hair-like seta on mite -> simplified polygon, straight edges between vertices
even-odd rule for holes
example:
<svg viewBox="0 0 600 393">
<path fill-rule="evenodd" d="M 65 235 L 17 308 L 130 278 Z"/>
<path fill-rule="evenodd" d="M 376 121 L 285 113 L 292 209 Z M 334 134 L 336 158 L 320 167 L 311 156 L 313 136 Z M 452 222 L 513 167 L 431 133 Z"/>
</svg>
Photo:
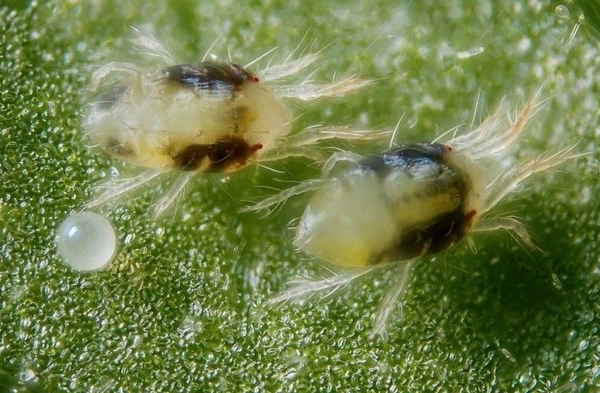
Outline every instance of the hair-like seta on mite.
<svg viewBox="0 0 600 393">
<path fill-rule="evenodd" d="M 527 230 L 517 219 L 489 214 L 497 205 L 531 175 L 549 169 L 582 154 L 574 154 L 572 146 L 504 168 L 500 164 L 511 155 L 511 150 L 543 103 L 538 93 L 512 118 L 507 115 L 503 104 L 476 128 L 462 135 L 443 135 L 434 142 L 392 146 L 385 152 L 364 157 L 351 152 L 339 152 L 330 157 L 323 167 L 323 177 L 298 184 L 247 208 L 247 211 L 271 210 L 293 196 L 309 191 L 314 191 L 296 229 L 294 244 L 302 251 L 328 263 L 349 268 L 344 272 L 322 279 L 304 279 L 294 282 L 270 302 L 275 303 L 306 298 L 320 291 L 330 294 L 356 279 L 383 267 L 392 266 L 398 269 L 396 280 L 375 316 L 372 336 L 385 333 L 386 321 L 408 284 L 411 266 L 422 257 L 445 250 L 472 233 L 493 231 L 501 229 L 508 231 L 525 245 L 534 246 Z M 347 162 L 346 168 L 332 175 L 333 169 L 342 162 Z"/>
<path fill-rule="evenodd" d="M 259 73 L 252 72 L 247 67 L 225 61 L 203 59 L 194 64 L 180 64 L 153 36 L 136 30 L 138 34 L 133 42 L 144 53 L 160 60 L 163 64 L 150 71 L 133 63 L 111 62 L 99 68 L 92 76 L 92 91 L 98 93 L 99 100 L 89 105 L 83 126 L 92 141 L 114 157 L 147 170 L 136 177 L 106 183 L 101 186 L 102 192 L 87 204 L 88 209 L 97 207 L 110 200 L 123 196 L 163 174 L 179 173 L 171 188 L 154 206 L 155 215 L 160 215 L 174 202 L 194 174 L 200 172 L 227 173 L 238 170 L 254 162 L 265 162 L 294 156 L 321 157 L 309 147 L 314 143 L 330 138 L 367 139 L 378 137 L 381 133 L 357 130 L 353 132 L 344 127 L 309 127 L 298 132 L 292 133 L 292 114 L 282 99 L 289 98 L 307 101 L 323 97 L 341 96 L 371 83 L 352 76 L 325 84 L 314 84 L 306 80 L 298 84 L 286 85 L 284 79 L 303 70 L 318 60 L 318 54 L 306 54 L 278 65 L 269 65 Z"/>
</svg>

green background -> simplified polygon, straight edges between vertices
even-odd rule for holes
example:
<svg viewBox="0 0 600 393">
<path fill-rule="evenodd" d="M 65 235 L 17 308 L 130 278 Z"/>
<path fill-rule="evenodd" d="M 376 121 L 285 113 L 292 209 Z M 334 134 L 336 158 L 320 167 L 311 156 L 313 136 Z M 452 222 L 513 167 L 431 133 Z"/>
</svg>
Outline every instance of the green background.
<svg viewBox="0 0 600 393">
<path fill-rule="evenodd" d="M 197 176 L 176 211 L 156 222 L 147 214 L 161 187 L 157 186 L 107 212 L 119 234 L 120 252 L 108 271 L 82 275 L 67 268 L 56 255 L 53 239 L 57 225 L 92 196 L 94 185 L 118 171 L 129 176 L 133 170 L 88 147 L 81 126 L 92 71 L 109 60 L 144 61 L 130 46 L 131 26 L 148 26 L 181 61 L 192 62 L 200 58 L 219 33 L 224 33 L 213 52 L 244 64 L 275 46 L 280 61 L 306 36 L 302 48 L 325 48 L 314 79 L 327 82 L 332 76 L 359 73 L 377 83 L 349 97 L 289 104 L 297 117 L 296 130 L 312 124 L 335 124 L 388 129 L 405 113 L 399 140 L 428 140 L 458 124 L 469 125 L 478 92 L 483 104 L 476 118 L 488 115 L 505 95 L 514 108 L 546 82 L 543 94 L 554 97 L 539 115 L 516 153 L 520 160 L 578 142 L 578 152 L 596 152 L 598 133 L 598 4 L 568 2 L 572 18 L 557 18 L 554 9 L 560 3 L 537 1 L 444 1 L 428 2 L 294 1 L 239 2 L 174 1 L 167 7 L 160 2 L 136 1 L 59 2 L 54 5 L 13 2 L 0 6 L 0 386 L 1 390 L 106 392 L 121 391 L 390 391 L 597 391 L 600 378 L 600 276 L 598 232 L 600 180 L 596 153 L 531 179 L 524 190 L 508 199 L 499 210 L 522 217 L 542 251 L 522 249 L 507 233 L 476 236 L 477 254 L 464 244 L 416 266 L 405 301 L 403 319 L 392 317 L 387 340 L 368 341 L 373 314 L 392 280 L 393 271 L 364 279 L 333 298 L 271 309 L 265 302 L 289 280 L 301 274 L 319 275 L 324 268 L 294 250 L 289 222 L 300 215 L 306 198 L 297 198 L 278 214 L 265 217 L 238 213 L 243 205 L 273 192 L 261 186 L 280 188 L 317 175 L 319 166 L 301 158 L 271 165 L 277 172 L 255 166 L 228 176 Z M 564 45 L 580 12 L 590 13 L 572 43 Z M 457 53 L 483 47 L 480 55 L 460 60 Z M 375 144 L 360 147 L 373 150 L 382 148 Z"/>
</svg>

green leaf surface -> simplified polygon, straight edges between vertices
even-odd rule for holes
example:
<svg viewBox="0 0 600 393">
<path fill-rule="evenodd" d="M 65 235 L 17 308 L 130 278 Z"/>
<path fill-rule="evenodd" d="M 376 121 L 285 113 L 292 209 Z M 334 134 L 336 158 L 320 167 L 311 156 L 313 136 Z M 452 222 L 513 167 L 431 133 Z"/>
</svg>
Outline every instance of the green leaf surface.
<svg viewBox="0 0 600 393">
<path fill-rule="evenodd" d="M 238 2 L 175 1 L 167 3 L 132 0 L 128 2 L 107 1 L 40 3 L 10 2 L 0 6 L 0 390 L 24 392 L 261 391 L 399 392 L 442 391 L 596 391 L 600 384 L 599 166 L 597 161 L 599 70 L 597 3 L 569 1 L 564 4 L 591 16 L 571 42 L 565 45 L 578 19 L 555 15 L 556 3 L 536 1 L 477 1 L 400 2 L 294 1 Z M 145 61 L 129 44 L 132 26 L 147 26 L 183 62 L 195 62 L 221 33 L 213 52 L 243 65 L 277 46 L 276 60 L 283 60 L 293 49 L 322 49 L 322 60 L 312 79 L 326 81 L 334 75 L 358 74 L 377 80 L 372 86 L 348 97 L 291 104 L 298 130 L 314 123 L 390 129 L 404 113 L 399 141 L 427 141 L 460 123 L 469 128 L 478 94 L 482 103 L 474 122 L 491 113 L 505 95 L 514 109 L 544 84 L 543 95 L 552 96 L 517 149 L 517 160 L 577 143 L 577 151 L 594 153 L 532 178 L 524 189 L 504 202 L 499 210 L 519 216 L 532 232 L 541 251 L 524 249 L 505 233 L 475 236 L 476 254 L 465 243 L 416 266 L 401 314 L 391 319 L 387 340 L 368 340 L 373 314 L 393 279 L 394 271 L 370 276 L 329 299 L 273 308 L 265 303 L 290 280 L 302 274 L 318 275 L 324 267 L 294 250 L 289 222 L 300 215 L 307 198 L 297 197 L 276 214 L 264 218 L 238 212 L 246 203 L 271 193 L 260 186 L 279 187 L 319 175 L 318 166 L 301 158 L 271 165 L 274 171 L 256 166 L 225 176 L 197 176 L 171 216 L 156 222 L 147 212 L 160 193 L 160 185 L 106 212 L 118 232 L 121 247 L 109 270 L 90 274 L 77 273 L 63 264 L 54 247 L 55 230 L 64 218 L 81 207 L 93 195 L 95 185 L 118 171 L 127 176 L 133 170 L 89 147 L 81 126 L 93 69 L 109 61 Z M 381 144 L 360 147 L 376 151 Z"/>
</svg>

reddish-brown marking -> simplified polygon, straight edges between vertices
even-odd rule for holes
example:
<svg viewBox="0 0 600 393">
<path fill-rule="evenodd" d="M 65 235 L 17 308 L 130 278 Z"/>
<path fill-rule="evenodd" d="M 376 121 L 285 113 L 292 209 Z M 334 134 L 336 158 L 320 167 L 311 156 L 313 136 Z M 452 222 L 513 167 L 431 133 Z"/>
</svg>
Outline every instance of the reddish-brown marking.
<svg viewBox="0 0 600 393">
<path fill-rule="evenodd" d="M 257 83 L 259 82 L 259 78 L 251 74 L 248 74 L 247 76 L 247 80 L 251 82 Z"/>
<path fill-rule="evenodd" d="M 252 145 L 251 148 L 251 152 L 254 153 L 259 150 L 263 148 L 263 145 L 259 143 Z"/>
<path fill-rule="evenodd" d="M 477 211 L 475 210 L 470 210 L 465 216 L 465 220 L 470 222 L 477 213 Z"/>
</svg>

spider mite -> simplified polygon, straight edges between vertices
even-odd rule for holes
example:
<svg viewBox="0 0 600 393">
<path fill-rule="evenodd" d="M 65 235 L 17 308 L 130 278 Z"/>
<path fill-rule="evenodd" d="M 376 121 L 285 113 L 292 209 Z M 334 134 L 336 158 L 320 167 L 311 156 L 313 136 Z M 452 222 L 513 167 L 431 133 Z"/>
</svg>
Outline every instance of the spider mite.
<svg viewBox="0 0 600 393">
<path fill-rule="evenodd" d="M 257 161 L 263 162 L 294 156 L 311 156 L 309 145 L 321 140 L 333 138 L 366 139 L 374 137 L 376 133 L 349 130 L 342 127 L 311 127 L 292 134 L 292 116 L 282 99 L 289 98 L 307 101 L 323 97 L 339 96 L 364 86 L 370 82 L 351 77 L 327 84 L 312 84 L 307 81 L 294 85 L 284 85 L 275 83 L 306 68 L 317 60 L 318 54 L 307 54 L 278 65 L 270 65 L 257 74 L 249 70 L 249 65 L 244 67 L 230 62 L 203 59 L 195 64 L 181 64 L 152 36 L 138 32 L 138 36 L 134 43 L 148 54 L 161 60 L 165 64 L 150 72 L 133 63 L 111 62 L 98 69 L 92 76 L 92 91 L 102 90 L 101 98 L 90 105 L 83 125 L 91 140 L 114 157 L 147 170 L 132 178 L 106 183 L 101 187 L 104 191 L 87 204 L 86 208 L 94 208 L 114 198 L 121 197 L 155 178 L 167 173 L 178 173 L 170 189 L 154 206 L 155 216 L 160 215 L 174 202 L 192 176 L 199 172 L 230 173 Z"/>
<path fill-rule="evenodd" d="M 384 266 L 395 265 L 398 270 L 397 278 L 376 314 L 371 336 L 384 333 L 387 319 L 407 286 L 411 265 L 422 257 L 448 249 L 468 234 L 506 229 L 526 245 L 534 246 L 525 227 L 514 217 L 487 214 L 531 175 L 551 168 L 579 155 L 572 154 L 573 146 L 560 150 L 553 154 L 538 156 L 505 169 L 498 164 L 511 155 L 509 151 L 541 104 L 536 94 L 508 124 L 502 121 L 502 106 L 478 127 L 463 135 L 454 135 L 443 142 L 438 141 L 397 145 L 379 154 L 363 157 L 351 152 L 337 152 L 324 165 L 322 178 L 306 181 L 245 209 L 251 211 L 270 209 L 284 202 L 290 197 L 309 191 L 314 191 L 296 229 L 294 243 L 300 250 L 330 264 L 347 267 L 346 272 L 318 280 L 305 279 L 291 283 L 289 288 L 273 299 L 272 303 L 306 298 L 319 291 L 330 293 L 356 279 Z M 335 174 L 330 173 L 342 161 L 349 162 L 346 169 Z"/>
</svg>

